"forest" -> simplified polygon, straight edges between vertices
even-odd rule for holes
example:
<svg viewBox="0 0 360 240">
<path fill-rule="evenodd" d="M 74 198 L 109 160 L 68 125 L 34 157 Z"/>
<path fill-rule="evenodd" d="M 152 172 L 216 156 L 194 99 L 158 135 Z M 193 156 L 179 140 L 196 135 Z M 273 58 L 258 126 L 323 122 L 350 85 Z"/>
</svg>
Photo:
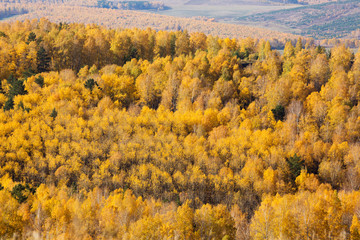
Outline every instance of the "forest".
<svg viewBox="0 0 360 240">
<path fill-rule="evenodd" d="M 164 5 L 164 3 L 159 1 L 116 1 L 98 0 L 97 3 L 97 7 L 106 8 L 116 9 L 137 10 L 162 10 L 169 9 L 169 7 Z"/>
<path fill-rule="evenodd" d="M 360 9 L 360 2 L 357 0 L 344 0 L 342 1 L 330 1 L 323 3 L 312 5 L 313 4 L 294 8 L 280 10 L 239 17 L 238 19 L 240 23 L 246 24 L 246 22 L 253 23 L 258 23 L 258 25 L 265 23 L 268 25 L 281 26 L 289 29 L 285 32 L 293 33 L 295 32 L 303 36 L 312 37 L 316 39 L 345 38 L 351 39 L 359 37 L 352 35 L 352 31 L 356 31 L 359 29 L 360 21 L 359 17 Z"/>
<path fill-rule="evenodd" d="M 320 44 L 320 41 L 325 41 L 329 39 L 341 40 L 353 48 L 360 48 L 360 40 L 358 32 L 360 4 L 357 0 L 338 1 L 327 0 L 299 1 L 295 4 L 285 1 L 275 3 L 270 0 L 208 0 L 204 1 L 200 0 L 189 1 L 181 0 L 149 1 L 91 0 L 0 0 L 0 22 L 13 22 L 45 18 L 56 23 L 71 23 L 96 24 L 114 29 L 123 28 L 140 28 L 144 30 L 149 27 L 158 31 L 173 31 L 186 30 L 190 32 L 199 32 L 223 38 L 244 38 L 248 37 L 269 40 L 272 47 L 283 50 L 286 40 L 296 40 L 300 35 L 307 38 L 312 38 Z M 333 48 L 333 44 L 328 44 Z"/>
<path fill-rule="evenodd" d="M 145 30 L 149 27 L 158 31 L 172 31 L 187 30 L 190 32 L 201 32 L 209 35 L 218 36 L 224 38 L 245 38 L 249 37 L 270 40 L 273 46 L 280 47 L 284 47 L 285 39 L 298 39 L 297 35 L 290 34 L 266 29 L 240 25 L 206 21 L 190 18 L 175 17 L 162 15 L 146 12 L 141 12 L 129 10 L 112 9 L 67 5 L 69 4 L 46 4 L 34 3 L 26 5 L 22 4 L 1 4 L 0 0 L 0 7 L 16 9 L 18 12 L 24 9 L 29 13 L 17 15 L 7 19 L 3 19 L 2 21 L 10 22 L 23 21 L 31 19 L 38 19 L 45 18 L 57 23 L 71 23 L 96 24 L 114 29 L 123 28 L 139 28 Z M 360 47 L 360 40 L 356 42 Z"/>
<path fill-rule="evenodd" d="M 0 238 L 5 239 L 284 239 L 360 239 L 360 104 L 360 50 L 355 55 L 341 43 L 330 50 L 302 40 L 288 41 L 282 54 L 273 49 L 269 41 L 247 38 L 233 39 L 183 31 L 174 32 L 133 29 L 114 30 L 95 25 L 55 23 L 43 19 L 0 24 Z"/>
</svg>

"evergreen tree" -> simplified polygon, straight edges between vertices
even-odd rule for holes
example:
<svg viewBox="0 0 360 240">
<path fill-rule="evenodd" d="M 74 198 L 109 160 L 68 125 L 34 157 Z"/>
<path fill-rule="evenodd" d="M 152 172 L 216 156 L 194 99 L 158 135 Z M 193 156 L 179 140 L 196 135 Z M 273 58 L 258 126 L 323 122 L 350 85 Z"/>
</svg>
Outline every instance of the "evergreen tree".
<svg viewBox="0 0 360 240">
<path fill-rule="evenodd" d="M 66 23 L 60 22 L 59 25 L 58 30 L 59 28 L 59 31 L 63 29 L 67 29 L 69 26 L 69 24 L 65 22 Z"/>
<path fill-rule="evenodd" d="M 49 55 L 42 45 L 37 52 L 37 70 L 39 73 L 48 71 L 50 67 L 50 63 L 51 59 Z"/>
<path fill-rule="evenodd" d="M 273 109 L 271 110 L 273 114 L 276 121 L 283 121 L 285 117 L 285 109 L 282 105 L 278 105 Z"/>
<path fill-rule="evenodd" d="M 21 184 L 17 184 L 12 190 L 11 193 L 10 191 L 12 197 L 16 199 L 20 204 L 26 201 L 28 198 L 30 194 L 34 194 L 36 191 L 36 189 L 32 187 L 31 188 L 29 184 L 25 184 L 25 186 Z"/>
<path fill-rule="evenodd" d="M 18 95 L 24 95 L 28 92 L 25 89 L 25 88 L 24 84 L 22 80 L 15 79 L 10 83 L 11 85 L 8 94 L 9 97 L 14 97 Z"/>
<path fill-rule="evenodd" d="M 4 111 L 7 111 L 14 108 L 14 101 L 12 97 L 11 98 L 7 98 L 9 99 L 5 102 L 3 110 L 4 108 Z"/>
<path fill-rule="evenodd" d="M 12 73 L 7 80 L 10 85 L 10 87 L 7 96 L 8 96 L 8 100 L 5 102 L 4 107 L 3 109 L 6 111 L 14 108 L 14 97 L 18 95 L 23 95 L 27 94 L 27 92 L 24 85 L 23 80 L 20 80 L 16 78 L 15 77 Z"/>
<path fill-rule="evenodd" d="M 24 191 L 26 190 L 25 186 L 21 185 L 23 184 L 18 184 L 12 189 L 11 194 L 11 196 L 17 200 L 20 204 L 26 201 L 28 197 L 24 195 Z"/>
<path fill-rule="evenodd" d="M 174 57 L 176 53 L 176 35 L 172 33 L 170 40 L 170 53 L 172 57 Z"/>
<path fill-rule="evenodd" d="M 91 91 L 92 91 L 96 84 L 97 87 L 98 85 L 95 80 L 91 78 L 92 79 L 88 79 L 85 83 L 84 86 Z"/>
<path fill-rule="evenodd" d="M 28 78 L 36 74 L 34 70 L 31 68 L 27 69 L 26 71 L 24 71 L 22 75 L 23 75 L 23 77 L 27 79 Z"/>
<path fill-rule="evenodd" d="M 45 86 L 44 85 L 44 79 L 40 74 L 35 80 L 36 83 L 41 87 Z"/>
<path fill-rule="evenodd" d="M 54 120 L 57 116 L 57 112 L 55 108 L 52 110 L 52 114 L 51 112 L 50 117 L 52 117 Z"/>
<path fill-rule="evenodd" d="M 138 59 L 138 51 L 136 47 L 134 46 L 132 46 L 130 50 L 129 57 L 127 60 L 127 61 L 131 61 L 130 60 L 135 58 Z"/>
<path fill-rule="evenodd" d="M 34 32 L 30 32 L 30 34 L 29 34 L 27 39 L 26 44 L 28 44 L 33 41 L 36 41 L 36 34 Z"/>
<path fill-rule="evenodd" d="M 294 182 L 296 178 L 300 175 L 301 171 L 302 170 L 304 166 L 304 162 L 296 153 L 294 156 L 287 158 L 286 157 L 286 161 L 289 167 L 290 171 L 290 179 Z"/>
</svg>

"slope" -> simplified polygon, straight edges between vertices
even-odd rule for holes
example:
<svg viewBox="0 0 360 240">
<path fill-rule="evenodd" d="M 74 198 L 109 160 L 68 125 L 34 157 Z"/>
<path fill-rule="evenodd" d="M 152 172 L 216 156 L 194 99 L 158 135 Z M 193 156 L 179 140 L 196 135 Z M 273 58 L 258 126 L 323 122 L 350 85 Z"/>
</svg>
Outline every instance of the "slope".
<svg viewBox="0 0 360 240">
<path fill-rule="evenodd" d="M 277 28 L 281 27 L 290 33 L 297 33 L 308 37 L 323 38 L 342 38 L 351 37 L 351 33 L 359 28 L 360 24 L 360 2 L 356 0 L 350 0 L 348 1 L 334 2 L 305 6 L 291 9 L 281 10 L 257 14 L 251 16 L 241 17 L 238 18 L 239 23 L 246 24 Z"/>
<path fill-rule="evenodd" d="M 16 16 L 5 20 L 9 22 L 18 20 L 22 21 L 26 19 L 39 19 L 44 17 L 54 22 L 64 22 L 71 23 L 75 22 L 89 24 L 94 23 L 111 28 L 138 28 L 145 29 L 150 27 L 156 30 L 186 30 L 190 32 L 201 32 L 212 35 L 221 37 L 238 38 L 245 38 L 247 37 L 269 39 L 274 38 L 281 40 L 298 38 L 294 35 L 265 29 L 233 24 L 218 23 L 187 18 L 180 18 L 150 13 L 124 10 L 97 8 L 74 6 L 55 5 L 53 6 L 45 6 L 39 9 L 32 11 L 27 14 Z"/>
</svg>

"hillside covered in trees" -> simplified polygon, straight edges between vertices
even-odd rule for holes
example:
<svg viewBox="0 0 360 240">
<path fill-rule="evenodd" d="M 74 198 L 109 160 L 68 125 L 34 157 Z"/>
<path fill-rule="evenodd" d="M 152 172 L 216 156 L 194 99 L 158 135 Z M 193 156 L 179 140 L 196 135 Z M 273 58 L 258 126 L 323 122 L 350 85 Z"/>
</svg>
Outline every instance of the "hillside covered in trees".
<svg viewBox="0 0 360 240">
<path fill-rule="evenodd" d="M 225 39 L 182 31 L 173 32 L 135 29 L 111 30 L 95 25 L 71 24 L 57 24 L 43 20 L 0 24 L 0 83 L 0 238 L 35 239 L 359 239 L 360 187 L 360 93 L 360 53 L 354 55 L 341 44 L 328 51 L 321 47 L 302 43 L 301 39 L 287 42 L 283 55 L 272 49 L 268 41 L 250 39 Z"/>
<path fill-rule="evenodd" d="M 359 28 L 360 20 L 360 4 L 358 0 L 344 0 L 340 1 L 330 0 L 228 0 L 205 0 L 130 1 L 112 0 L 0 0 L 0 21 L 12 22 L 19 20 L 47 18 L 53 22 L 80 23 L 88 24 L 93 23 L 111 28 L 138 28 L 145 29 L 149 27 L 154 29 L 171 31 L 186 30 L 190 32 L 200 32 L 224 38 L 248 37 L 266 39 L 272 38 L 283 39 L 292 39 L 299 35 L 317 40 L 335 38 L 352 39 L 360 42 Z"/>
<path fill-rule="evenodd" d="M 360 2 L 357 0 L 346 0 L 342 1 L 331 1 L 319 4 L 299 7 L 256 14 L 250 16 L 238 17 L 239 23 L 245 24 L 247 21 L 249 25 L 255 26 L 254 25 L 265 27 L 279 27 L 283 29 L 288 29 L 284 32 L 294 33 L 309 37 L 313 37 L 317 39 L 342 38 L 353 38 L 360 39 L 360 35 L 354 35 L 353 32 L 358 30 L 360 25 Z"/>
<path fill-rule="evenodd" d="M 296 35 L 278 32 L 262 28 L 258 28 L 249 26 L 222 23 L 197 20 L 190 18 L 184 18 L 168 16 L 151 13 L 114 9 L 100 8 L 79 6 L 63 5 L 42 5 L 32 4 L 24 9 L 23 4 L 19 4 L 17 7 L 11 8 L 11 11 L 26 11 L 26 14 L 18 15 L 2 20 L 6 22 L 24 21 L 28 19 L 40 19 L 45 17 L 53 22 L 60 23 L 80 23 L 89 24 L 93 23 L 114 29 L 123 28 L 136 28 L 145 29 L 150 27 L 155 30 L 161 31 L 165 30 L 170 31 L 186 30 L 190 32 L 200 32 L 225 38 L 244 38 L 249 37 L 261 39 L 276 39 L 284 42 L 285 39 L 297 39 Z"/>
<path fill-rule="evenodd" d="M 172 4 L 181 5 L 179 4 L 198 5 L 208 5 L 206 4 L 215 5 L 224 5 L 222 4 L 233 5 L 253 4 L 260 5 L 258 4 L 266 5 L 275 4 L 273 3 L 282 4 L 320 4 L 322 3 L 338 1 L 339 0 L 174 0 L 163 0 L 163 2 L 170 5 Z"/>
</svg>

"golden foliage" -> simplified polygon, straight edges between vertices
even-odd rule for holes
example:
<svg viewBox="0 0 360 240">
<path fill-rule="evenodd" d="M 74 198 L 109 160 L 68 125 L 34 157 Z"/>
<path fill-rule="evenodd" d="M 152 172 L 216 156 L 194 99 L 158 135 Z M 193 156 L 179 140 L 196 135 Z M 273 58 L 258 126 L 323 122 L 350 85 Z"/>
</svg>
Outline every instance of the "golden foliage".
<svg viewBox="0 0 360 240">
<path fill-rule="evenodd" d="M 1 44 L 0 145 L 0 234 L 2 238 L 123 239 L 315 239 L 358 239 L 358 225 L 360 174 L 359 134 L 360 128 L 358 97 L 359 57 L 353 62 L 341 50 L 334 50 L 330 58 L 310 46 L 306 49 L 294 49 L 289 43 L 283 56 L 270 48 L 268 43 L 251 39 L 221 39 L 197 33 L 175 32 L 157 32 L 153 30 L 108 30 L 95 25 L 70 24 L 64 27 L 42 19 L 38 22 L 3 24 L 0 28 L 7 36 L 0 37 Z M 30 32 L 34 32 L 39 41 L 25 44 Z M 342 59 L 347 61 L 337 68 Z"/>
</svg>

